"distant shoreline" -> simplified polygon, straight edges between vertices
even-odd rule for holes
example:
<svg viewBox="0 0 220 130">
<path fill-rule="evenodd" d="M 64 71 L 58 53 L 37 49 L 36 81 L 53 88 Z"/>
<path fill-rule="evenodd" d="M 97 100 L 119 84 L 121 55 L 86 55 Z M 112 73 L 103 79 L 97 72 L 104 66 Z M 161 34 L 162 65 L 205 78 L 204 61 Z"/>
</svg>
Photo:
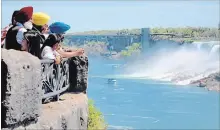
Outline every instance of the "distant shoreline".
<svg viewBox="0 0 220 130">
<path fill-rule="evenodd" d="M 156 28 L 148 28 L 150 29 L 150 33 L 159 33 L 163 34 L 166 33 L 170 34 L 174 34 L 177 36 L 173 37 L 169 35 L 155 35 L 151 36 L 151 39 L 152 43 L 163 40 L 167 40 L 172 42 L 176 42 L 178 44 L 188 44 L 199 41 L 220 41 L 220 29 L 218 28 L 197 27 L 192 27 L 172 28 L 163 28 L 160 27 Z M 78 44 L 79 45 L 76 46 L 85 47 L 93 48 L 91 47 L 97 48 L 97 43 L 101 43 L 99 52 L 103 54 L 104 53 L 109 53 L 110 51 L 106 42 L 102 40 L 100 41 L 93 41 L 92 39 L 88 40 L 90 39 L 85 40 L 81 45 L 77 43 L 77 41 L 72 40 L 71 35 L 85 35 L 85 37 L 90 35 L 132 35 L 137 36 L 141 34 L 141 28 L 138 28 L 134 29 L 129 29 L 113 30 L 109 30 L 89 31 L 72 33 L 66 34 L 65 40 L 67 40 L 64 42 L 71 46 L 72 45 Z M 116 57 L 130 57 L 130 52 L 134 52 L 126 48 L 130 46 L 122 48 L 117 45 L 117 44 L 113 46 L 116 48 L 120 48 L 120 50 L 116 52 L 117 54 L 122 53 L 122 55 Z M 140 38 L 139 41 L 132 42 L 135 43 L 141 43 Z M 140 51 L 141 47 L 137 48 L 139 49 L 133 50 L 136 51 Z M 111 52 L 115 53 L 114 50 Z M 131 44 L 130 47 L 132 46 Z"/>
</svg>

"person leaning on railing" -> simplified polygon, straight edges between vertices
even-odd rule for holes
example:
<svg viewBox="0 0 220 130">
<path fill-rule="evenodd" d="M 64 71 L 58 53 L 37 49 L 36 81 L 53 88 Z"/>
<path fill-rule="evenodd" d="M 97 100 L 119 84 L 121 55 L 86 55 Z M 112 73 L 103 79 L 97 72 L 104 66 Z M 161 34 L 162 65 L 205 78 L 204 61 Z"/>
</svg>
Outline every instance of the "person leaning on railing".
<svg viewBox="0 0 220 130">
<path fill-rule="evenodd" d="M 55 61 L 55 64 L 59 64 L 61 61 L 61 56 L 57 52 L 56 50 L 58 49 L 59 39 L 58 41 L 56 35 L 50 34 L 46 40 L 45 41 L 42 47 L 41 48 L 41 55 L 42 59 L 50 59 Z"/>
<path fill-rule="evenodd" d="M 41 56 L 42 54 L 42 58 L 53 59 L 54 59 L 56 64 L 59 64 L 61 62 L 62 58 L 70 58 L 75 56 L 79 56 L 84 54 L 84 49 L 72 50 L 70 50 L 66 51 L 62 49 L 61 44 L 63 41 L 65 32 L 69 30 L 70 28 L 70 26 L 64 23 L 60 22 L 56 22 L 52 24 L 49 27 L 51 34 L 49 35 L 41 49 L 42 51 Z"/>
<path fill-rule="evenodd" d="M 60 47 L 60 44 L 62 40 L 61 40 L 59 35 L 55 34 L 50 34 L 44 43 L 41 49 L 41 55 L 42 59 L 51 59 L 55 61 L 55 64 L 60 64 L 60 63 L 63 57 L 64 58 L 69 58 L 75 56 L 79 56 L 83 54 L 85 52 L 80 50 L 73 52 L 66 52 L 62 53 L 62 51 Z"/>
</svg>

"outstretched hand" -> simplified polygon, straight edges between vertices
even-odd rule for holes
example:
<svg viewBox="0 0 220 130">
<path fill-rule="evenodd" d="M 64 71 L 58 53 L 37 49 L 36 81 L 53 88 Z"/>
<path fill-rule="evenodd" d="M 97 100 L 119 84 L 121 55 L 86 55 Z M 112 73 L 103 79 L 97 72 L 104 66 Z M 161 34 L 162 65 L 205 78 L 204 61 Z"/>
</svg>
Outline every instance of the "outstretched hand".
<svg viewBox="0 0 220 130">
<path fill-rule="evenodd" d="M 81 49 L 76 50 L 77 55 L 80 56 L 84 54 L 84 49 L 80 48 Z"/>
</svg>

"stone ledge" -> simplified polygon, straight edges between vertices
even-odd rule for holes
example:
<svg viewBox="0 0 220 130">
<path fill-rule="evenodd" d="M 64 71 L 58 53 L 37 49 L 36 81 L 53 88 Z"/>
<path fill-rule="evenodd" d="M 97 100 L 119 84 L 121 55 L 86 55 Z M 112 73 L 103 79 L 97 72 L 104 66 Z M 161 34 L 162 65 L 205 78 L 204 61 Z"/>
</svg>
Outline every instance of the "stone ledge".
<svg viewBox="0 0 220 130">
<path fill-rule="evenodd" d="M 64 130 L 68 129 L 75 130 L 86 130 L 87 128 L 88 114 L 88 99 L 86 94 L 81 93 L 77 94 L 71 93 L 65 93 L 67 94 L 63 94 L 60 98 L 60 101 L 55 102 L 51 102 L 47 104 L 43 104 L 42 107 L 42 112 L 36 124 L 29 124 L 31 125 L 25 127 L 21 126 L 15 129 L 16 130 L 24 130 L 43 129 L 55 129 Z"/>
</svg>

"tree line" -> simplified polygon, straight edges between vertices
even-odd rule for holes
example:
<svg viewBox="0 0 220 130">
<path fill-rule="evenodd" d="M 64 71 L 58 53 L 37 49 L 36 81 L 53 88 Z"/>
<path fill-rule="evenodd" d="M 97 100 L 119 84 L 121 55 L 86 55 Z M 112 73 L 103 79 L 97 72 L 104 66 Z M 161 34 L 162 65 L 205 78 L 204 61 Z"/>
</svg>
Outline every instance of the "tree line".
<svg viewBox="0 0 220 130">
<path fill-rule="evenodd" d="M 153 33 L 172 33 L 178 35 L 180 35 L 188 37 L 208 37 L 219 38 L 220 30 L 217 28 L 198 27 L 186 27 L 174 28 L 168 27 L 170 28 L 155 27 L 157 28 L 150 28 L 150 32 Z M 100 35 L 116 34 L 121 35 L 137 35 L 141 34 L 141 29 L 123 29 L 121 30 L 106 30 L 94 31 L 90 31 L 75 33 L 73 34 L 77 34 Z"/>
</svg>

